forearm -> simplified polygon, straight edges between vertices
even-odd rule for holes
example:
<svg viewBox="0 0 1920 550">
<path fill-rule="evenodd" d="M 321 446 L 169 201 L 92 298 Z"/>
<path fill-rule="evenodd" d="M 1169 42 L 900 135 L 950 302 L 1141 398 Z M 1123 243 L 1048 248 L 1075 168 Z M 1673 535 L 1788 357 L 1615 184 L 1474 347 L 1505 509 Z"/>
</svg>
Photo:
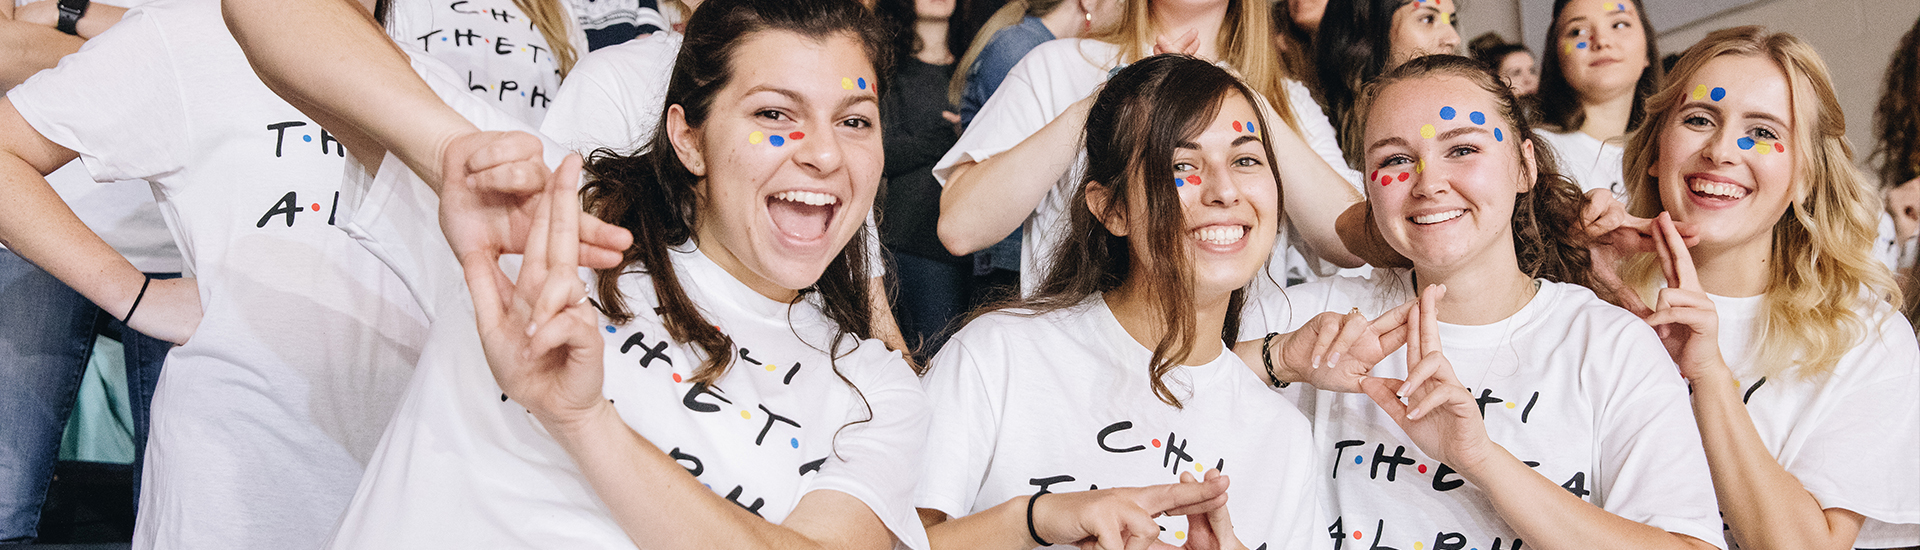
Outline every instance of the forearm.
<svg viewBox="0 0 1920 550">
<path fill-rule="evenodd" d="M 1273 364 L 1272 376 L 1284 384 L 1309 381 L 1306 372 L 1308 365 L 1295 365 L 1287 360 L 1283 351 L 1290 339 L 1301 331 L 1290 333 L 1281 333 L 1272 338 L 1266 350 L 1261 349 L 1267 340 L 1263 338 L 1238 342 L 1232 348 L 1234 352 L 1259 380 L 1272 384 L 1265 366 L 1269 356 Z"/>
<path fill-rule="evenodd" d="M 936 550 L 1029 550 L 1039 545 L 1027 535 L 1025 515 L 1029 497 L 1023 496 L 1014 498 L 986 510 L 931 525 L 926 528 L 932 548 Z"/>
<path fill-rule="evenodd" d="M 16 254 L 32 262 L 84 296 L 116 318 L 124 320 L 146 277 L 84 224 L 46 182 L 40 171 L 18 157 L 0 153 L 0 242 Z"/>
<path fill-rule="evenodd" d="M 1356 267 L 1364 263 L 1362 259 L 1349 251 L 1336 232 L 1336 218 L 1349 207 L 1365 200 L 1343 177 L 1323 160 L 1297 132 L 1283 124 L 1268 124 L 1267 138 L 1277 158 L 1290 160 L 1277 164 L 1285 212 L 1314 254 L 1341 267 Z"/>
<path fill-rule="evenodd" d="M 557 440 L 568 451 L 624 531 L 637 545 L 647 548 L 690 549 L 724 548 L 781 549 L 818 549 L 824 546 L 788 529 L 768 522 L 710 491 L 671 458 L 624 423 L 610 404 L 599 408 L 587 418 L 566 426 L 542 420 Z"/>
<path fill-rule="evenodd" d="M 1482 489 L 1498 514 L 1528 546 L 1548 550 L 1566 550 L 1595 548 L 1632 549 L 1711 549 L 1710 544 L 1620 517 L 1580 499 L 1538 473 L 1496 444 L 1492 456 L 1478 464 L 1463 469 L 1461 475 Z"/>
<path fill-rule="evenodd" d="M 1734 536 L 1748 550 L 1823 549 L 1851 549 L 1858 533 L 1859 521 L 1835 522 L 1811 493 L 1771 455 L 1761 440 L 1729 370 L 1713 369 L 1693 382 L 1692 403 L 1722 513 Z"/>
<path fill-rule="evenodd" d="M 995 244 L 1013 232 L 1035 209 L 1060 178 L 1070 170 L 1081 148 L 1080 138 L 1089 108 L 1084 101 L 1076 103 L 1052 121 L 1014 147 L 981 162 L 955 170 L 942 192 L 938 228 L 940 240 L 955 255 L 971 254 Z"/>
<path fill-rule="evenodd" d="M 50 27 L 11 19 L 0 19 L 0 92 L 12 88 L 42 70 L 54 67 L 62 57 L 78 50 L 84 42 L 81 38 L 64 34 Z"/>
<path fill-rule="evenodd" d="M 412 68 L 409 59 L 381 30 L 366 8 L 347 0 L 223 0 L 222 5 L 227 24 L 263 83 L 339 137 L 359 159 L 373 165 L 389 149 L 436 190 L 441 180 L 440 153 L 453 138 L 478 129 L 438 98 Z M 313 50 L 312 44 L 328 44 L 325 50 Z"/>
</svg>

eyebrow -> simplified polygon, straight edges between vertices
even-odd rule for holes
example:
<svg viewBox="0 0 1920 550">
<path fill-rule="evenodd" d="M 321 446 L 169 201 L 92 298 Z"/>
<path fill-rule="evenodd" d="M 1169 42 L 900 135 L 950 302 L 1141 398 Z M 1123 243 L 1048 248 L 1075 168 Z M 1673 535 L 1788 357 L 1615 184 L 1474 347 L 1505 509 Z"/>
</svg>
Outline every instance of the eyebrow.
<svg viewBox="0 0 1920 550">
<path fill-rule="evenodd" d="M 1442 141 L 1459 137 L 1463 135 L 1478 133 L 1483 134 L 1490 134 L 1490 130 L 1477 126 L 1464 126 L 1447 131 L 1436 136 L 1435 139 Z"/>
<path fill-rule="evenodd" d="M 1786 121 L 1770 113 L 1755 111 L 1749 111 L 1737 114 L 1742 118 L 1750 118 L 1770 121 L 1783 127 L 1789 127 Z M 1681 109 L 1697 107 L 1712 111 L 1723 118 L 1726 117 L 1727 112 L 1717 105 L 1704 101 L 1690 100 L 1681 106 Z"/>
<path fill-rule="evenodd" d="M 748 90 L 745 95 L 751 95 L 761 92 L 768 92 L 777 94 L 787 98 L 792 101 L 804 105 L 808 103 L 801 94 L 793 90 L 765 85 L 760 85 Z M 870 90 L 865 93 L 846 96 L 842 99 L 837 107 L 842 110 L 853 105 L 864 102 L 877 103 L 877 96 Z"/>
<path fill-rule="evenodd" d="M 1259 137 L 1252 135 L 1243 135 L 1229 142 L 1228 148 L 1238 147 L 1244 143 L 1261 141 Z M 1188 149 L 1197 150 L 1202 149 L 1200 145 L 1191 141 L 1180 141 L 1175 144 L 1175 149 Z"/>
</svg>

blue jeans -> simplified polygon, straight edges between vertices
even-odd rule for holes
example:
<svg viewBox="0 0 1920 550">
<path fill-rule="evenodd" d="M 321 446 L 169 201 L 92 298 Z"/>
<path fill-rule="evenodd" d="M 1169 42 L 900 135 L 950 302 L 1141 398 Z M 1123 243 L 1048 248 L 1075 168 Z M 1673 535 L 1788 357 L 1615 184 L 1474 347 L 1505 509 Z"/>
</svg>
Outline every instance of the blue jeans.
<svg viewBox="0 0 1920 550">
<path fill-rule="evenodd" d="M 971 306 L 970 293 L 973 266 L 969 263 L 954 263 L 922 257 L 912 253 L 891 250 L 893 262 L 890 272 L 897 287 L 894 302 L 895 317 L 915 359 L 923 366 L 940 349 L 949 335 L 958 327 L 952 326 L 964 317 Z"/>
<path fill-rule="evenodd" d="M 162 363 L 172 344 L 134 332 L 49 274 L 8 250 L 0 250 L 0 544 L 33 541 L 37 536 L 40 515 L 57 459 L 61 438 L 97 333 L 118 338 L 123 344 L 134 423 L 135 465 L 135 499 L 137 503 L 139 475 L 149 423 L 149 407 Z"/>
</svg>

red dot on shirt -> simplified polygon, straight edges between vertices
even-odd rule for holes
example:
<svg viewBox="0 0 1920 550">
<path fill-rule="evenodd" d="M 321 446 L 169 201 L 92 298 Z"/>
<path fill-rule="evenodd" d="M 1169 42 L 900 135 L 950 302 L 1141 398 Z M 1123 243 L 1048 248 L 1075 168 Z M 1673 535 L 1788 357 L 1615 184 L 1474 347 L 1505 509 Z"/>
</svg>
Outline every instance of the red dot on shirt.
<svg viewBox="0 0 1920 550">
<path fill-rule="evenodd" d="M 1151 443 L 1153 447 L 1157 448 L 1161 447 L 1161 442 L 1157 439 L 1153 439 L 1152 438 Z"/>
<path fill-rule="evenodd" d="M 673 373 L 672 378 L 674 382 L 678 383 L 682 381 L 681 375 L 677 373 Z"/>
<path fill-rule="evenodd" d="M 1353 534 L 1353 538 L 1357 540 L 1361 539 L 1363 534 L 1359 531 L 1355 531 Z"/>
<path fill-rule="evenodd" d="M 316 211 L 320 209 L 320 205 L 318 203 L 314 203 L 310 206 L 312 211 Z"/>
<path fill-rule="evenodd" d="M 1417 471 L 1420 473 L 1426 473 L 1428 469 L 1426 465 L 1422 464 L 1417 466 Z"/>
</svg>

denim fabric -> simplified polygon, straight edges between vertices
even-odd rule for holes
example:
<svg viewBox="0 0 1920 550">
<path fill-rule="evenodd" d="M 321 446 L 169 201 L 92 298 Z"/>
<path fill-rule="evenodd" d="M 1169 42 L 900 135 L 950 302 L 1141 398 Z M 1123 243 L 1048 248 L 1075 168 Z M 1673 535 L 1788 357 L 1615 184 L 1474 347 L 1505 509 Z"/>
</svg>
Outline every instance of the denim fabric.
<svg viewBox="0 0 1920 550">
<path fill-rule="evenodd" d="M 97 333 L 123 341 L 134 420 L 136 457 L 143 455 L 149 420 L 149 407 L 160 367 L 171 344 L 130 331 L 71 288 L 10 251 L 0 250 L 0 381 L 0 467 L 0 543 L 30 542 L 36 537 L 40 514 L 58 455 L 60 440 Z M 135 458 L 135 499 L 137 503 L 140 460 Z"/>
<path fill-rule="evenodd" d="M 964 125 L 968 124 L 1002 83 L 1011 70 L 1026 54 L 1039 45 L 1056 38 L 1038 17 L 1027 16 L 1020 24 L 1002 29 L 996 33 L 978 55 L 969 72 L 960 112 Z M 996 269 L 1018 272 L 1021 268 L 1020 258 L 1022 230 L 1018 229 L 992 246 L 975 254 L 975 275 L 985 275 Z"/>
<path fill-rule="evenodd" d="M 924 365 L 941 347 L 949 335 L 958 327 L 952 326 L 963 317 L 970 306 L 972 281 L 971 265 L 922 257 L 908 252 L 892 251 L 893 264 L 889 272 L 898 286 L 894 299 L 896 319 L 915 360 Z"/>
</svg>

